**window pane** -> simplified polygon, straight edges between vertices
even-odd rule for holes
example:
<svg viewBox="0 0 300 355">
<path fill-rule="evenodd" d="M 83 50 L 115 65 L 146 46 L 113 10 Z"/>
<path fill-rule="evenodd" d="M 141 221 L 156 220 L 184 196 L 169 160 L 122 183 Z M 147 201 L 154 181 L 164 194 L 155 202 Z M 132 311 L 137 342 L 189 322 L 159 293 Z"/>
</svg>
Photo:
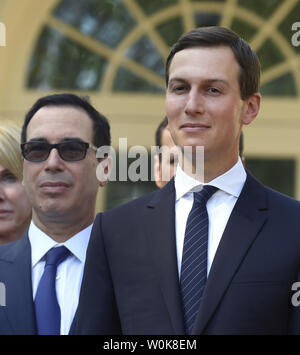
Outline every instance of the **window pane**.
<svg viewBox="0 0 300 355">
<path fill-rule="evenodd" d="M 142 8 L 144 12 L 148 15 L 152 14 L 167 7 L 172 5 L 176 5 L 178 2 L 178 0 L 135 0 L 138 5 Z"/>
<path fill-rule="evenodd" d="M 106 208 L 109 209 L 125 203 L 137 198 L 145 194 L 153 191 L 157 189 L 155 183 L 151 179 L 151 154 L 145 154 L 143 161 L 146 161 L 148 163 L 147 168 L 147 172 L 144 171 L 149 181 L 139 181 L 133 182 L 128 179 L 128 174 L 132 165 L 137 159 L 131 158 L 127 158 L 126 162 L 127 151 L 124 156 L 125 163 L 123 160 L 122 165 L 126 163 L 127 171 L 127 177 L 128 181 L 118 181 L 120 178 L 119 174 L 120 156 L 121 155 L 117 154 L 116 161 L 113 165 L 115 170 L 112 174 L 112 176 L 116 177 L 117 181 L 112 181 L 108 183 L 107 190 Z M 122 179 L 126 178 L 123 175 Z M 140 155 L 136 158 L 139 159 Z M 141 171 L 138 172 L 141 174 Z"/>
<path fill-rule="evenodd" d="M 157 50 L 152 41 L 146 36 L 142 36 L 131 48 L 129 48 L 126 54 L 128 57 L 132 59 L 146 67 L 146 68 L 151 69 L 159 75 L 164 76 L 164 61 Z"/>
<path fill-rule="evenodd" d="M 250 0 L 252 1 L 246 0 L 239 0 L 237 4 L 248 9 L 252 11 L 258 15 L 264 18 L 267 18 L 272 15 L 272 14 L 276 9 L 282 2 L 282 0 L 269 0 L 265 1 L 259 0 Z"/>
<path fill-rule="evenodd" d="M 295 194 L 295 161 L 292 159 L 272 159 L 250 158 L 246 158 L 246 166 L 249 171 L 260 181 L 264 184 L 280 192 L 288 195 L 294 198 Z"/>
<path fill-rule="evenodd" d="M 156 186 L 154 182 L 109 182 L 108 184 L 106 204 L 106 209 L 110 209 L 117 206 L 121 205 L 137 198 L 147 193 L 149 193 L 155 190 Z"/>
<path fill-rule="evenodd" d="M 250 42 L 252 38 L 255 34 L 257 30 L 256 28 L 249 24 L 237 18 L 234 18 L 232 22 L 231 29 L 241 36 L 242 38 L 248 42 Z"/>
<path fill-rule="evenodd" d="M 45 27 L 40 37 L 30 61 L 27 80 L 27 87 L 45 90 L 54 89 L 91 90 L 98 90 L 100 87 L 101 79 L 107 63 L 106 59 L 82 47 L 66 37 L 55 29 L 49 27 Z"/>
<path fill-rule="evenodd" d="M 270 38 L 264 42 L 264 43 L 262 47 L 257 51 L 257 54 L 260 60 L 261 66 L 262 71 L 267 69 L 268 68 L 281 62 L 285 59 L 283 55 L 279 49 Z"/>
<path fill-rule="evenodd" d="M 152 84 L 148 82 L 144 79 L 138 76 L 129 70 L 121 66 L 118 70 L 115 80 L 113 90 L 116 91 L 122 91 L 141 92 L 145 92 L 160 93 L 158 94 L 164 93 L 165 90 L 161 87 Z"/>
<path fill-rule="evenodd" d="M 195 23 L 196 27 L 207 26 L 212 26 L 219 25 L 220 20 L 220 16 L 219 14 L 211 13 L 205 13 L 201 12 L 203 13 L 197 13 L 193 16 L 195 16 Z"/>
<path fill-rule="evenodd" d="M 276 79 L 261 86 L 261 92 L 263 95 L 270 96 L 297 96 L 297 91 L 292 73 L 288 73 Z"/>
<path fill-rule="evenodd" d="M 203 1 L 207 2 L 207 0 L 191 0 L 191 2 L 203 2 Z M 227 0 L 212 0 L 215 2 L 224 2 Z"/>
<path fill-rule="evenodd" d="M 161 37 L 163 38 L 167 45 L 171 47 L 179 38 L 184 31 L 184 30 L 181 17 L 175 17 L 161 24 L 156 28 Z"/>
<path fill-rule="evenodd" d="M 103 43 L 115 48 L 130 30 L 134 27 L 136 23 L 134 19 L 122 2 L 121 0 L 86 0 L 82 1 L 64 0 L 60 4 L 54 11 L 54 15 L 64 22 L 68 23 L 78 29 L 82 33 L 94 38 Z"/>
</svg>

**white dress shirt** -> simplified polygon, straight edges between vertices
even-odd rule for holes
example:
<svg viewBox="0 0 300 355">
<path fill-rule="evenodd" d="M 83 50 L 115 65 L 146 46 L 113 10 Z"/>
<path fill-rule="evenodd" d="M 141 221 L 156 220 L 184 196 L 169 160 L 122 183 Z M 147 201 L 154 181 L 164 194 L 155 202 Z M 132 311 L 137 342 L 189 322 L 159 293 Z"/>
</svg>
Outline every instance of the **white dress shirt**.
<svg viewBox="0 0 300 355">
<path fill-rule="evenodd" d="M 56 287 L 57 297 L 61 312 L 61 329 L 60 333 L 63 335 L 68 335 L 78 304 L 79 296 L 85 261 L 87 248 L 91 232 L 92 225 L 89 226 L 63 243 L 58 243 L 47 235 L 36 226 L 32 221 L 30 225 L 28 234 L 31 245 L 32 255 L 32 277 L 33 299 L 35 299 L 37 288 L 42 275 L 44 271 L 45 261 L 45 255 L 51 248 L 64 245 L 71 253 L 57 268 Z"/>
<path fill-rule="evenodd" d="M 246 180 L 246 173 L 240 158 L 237 163 L 228 171 L 207 183 L 220 189 L 207 201 L 207 209 L 209 220 L 208 247 L 208 256 L 207 275 L 208 275 L 218 246 L 227 223 L 234 206 L 240 194 Z M 185 231 L 188 216 L 193 204 L 193 192 L 201 190 L 204 184 L 194 179 L 186 174 L 178 164 L 175 177 L 176 201 L 175 206 L 176 222 L 176 241 L 177 253 L 178 271 L 180 276 L 182 255 Z"/>
</svg>

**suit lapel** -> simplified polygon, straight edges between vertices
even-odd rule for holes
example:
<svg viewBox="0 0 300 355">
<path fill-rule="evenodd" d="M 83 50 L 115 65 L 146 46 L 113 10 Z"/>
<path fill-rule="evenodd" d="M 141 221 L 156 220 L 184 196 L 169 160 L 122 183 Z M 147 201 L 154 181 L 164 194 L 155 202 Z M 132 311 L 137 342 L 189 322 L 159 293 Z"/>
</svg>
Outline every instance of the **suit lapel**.
<svg viewBox="0 0 300 355">
<path fill-rule="evenodd" d="M 264 187 L 248 174 L 246 182 L 240 196 L 235 205 L 227 224 L 216 253 L 209 275 L 197 318 L 194 325 L 193 334 L 201 334 L 222 298 L 234 275 L 246 254 L 254 241 L 267 218 L 266 193 Z"/>
<path fill-rule="evenodd" d="M 178 275 L 175 231 L 175 195 L 174 180 L 172 179 L 164 188 L 156 193 L 154 198 L 148 203 L 145 218 L 146 223 L 145 227 L 150 247 L 150 252 L 152 256 L 154 266 L 164 299 L 175 334 L 184 334 L 184 327 Z"/>
<path fill-rule="evenodd" d="M 5 269 L 2 273 L 6 289 L 6 306 L 3 308 L 14 334 L 35 334 L 35 320 L 32 290 L 31 265 L 31 249 L 27 231 L 24 236 L 18 241 L 8 250 L 5 256 L 1 261 L 5 263 Z"/>
</svg>

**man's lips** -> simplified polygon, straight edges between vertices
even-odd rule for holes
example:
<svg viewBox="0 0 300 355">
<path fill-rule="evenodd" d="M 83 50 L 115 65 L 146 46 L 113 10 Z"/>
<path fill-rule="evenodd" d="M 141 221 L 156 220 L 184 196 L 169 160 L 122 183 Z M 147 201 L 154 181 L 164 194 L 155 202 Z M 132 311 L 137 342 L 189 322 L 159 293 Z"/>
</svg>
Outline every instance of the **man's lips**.
<svg viewBox="0 0 300 355">
<path fill-rule="evenodd" d="M 190 132 L 196 131 L 200 131 L 205 130 L 211 128 L 208 124 L 196 123 L 187 123 L 182 125 L 181 124 L 180 129 L 181 129 L 185 131 L 192 131 Z"/>
<path fill-rule="evenodd" d="M 3 217 L 1 218 L 5 218 L 13 212 L 14 211 L 4 209 L 0 209 L 0 218 Z"/>
<path fill-rule="evenodd" d="M 70 184 L 63 182 L 43 182 L 40 186 L 41 189 L 46 192 L 61 192 L 69 188 L 70 186 Z"/>
<path fill-rule="evenodd" d="M 41 184 L 40 187 L 55 187 L 60 186 L 69 187 L 69 184 L 68 184 L 64 182 L 45 182 Z"/>
</svg>

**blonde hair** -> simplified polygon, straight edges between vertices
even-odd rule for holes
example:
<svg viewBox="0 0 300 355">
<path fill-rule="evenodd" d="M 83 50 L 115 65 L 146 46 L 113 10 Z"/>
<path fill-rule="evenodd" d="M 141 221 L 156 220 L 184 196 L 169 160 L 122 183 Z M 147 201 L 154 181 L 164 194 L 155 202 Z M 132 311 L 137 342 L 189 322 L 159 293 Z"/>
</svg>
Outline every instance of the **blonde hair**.
<svg viewBox="0 0 300 355">
<path fill-rule="evenodd" d="M 21 155 L 20 142 L 21 132 L 20 128 L 9 122 L 4 123 L 0 124 L 0 164 L 10 171 L 17 179 L 21 181 L 23 176 L 22 171 L 22 159 Z"/>
</svg>

